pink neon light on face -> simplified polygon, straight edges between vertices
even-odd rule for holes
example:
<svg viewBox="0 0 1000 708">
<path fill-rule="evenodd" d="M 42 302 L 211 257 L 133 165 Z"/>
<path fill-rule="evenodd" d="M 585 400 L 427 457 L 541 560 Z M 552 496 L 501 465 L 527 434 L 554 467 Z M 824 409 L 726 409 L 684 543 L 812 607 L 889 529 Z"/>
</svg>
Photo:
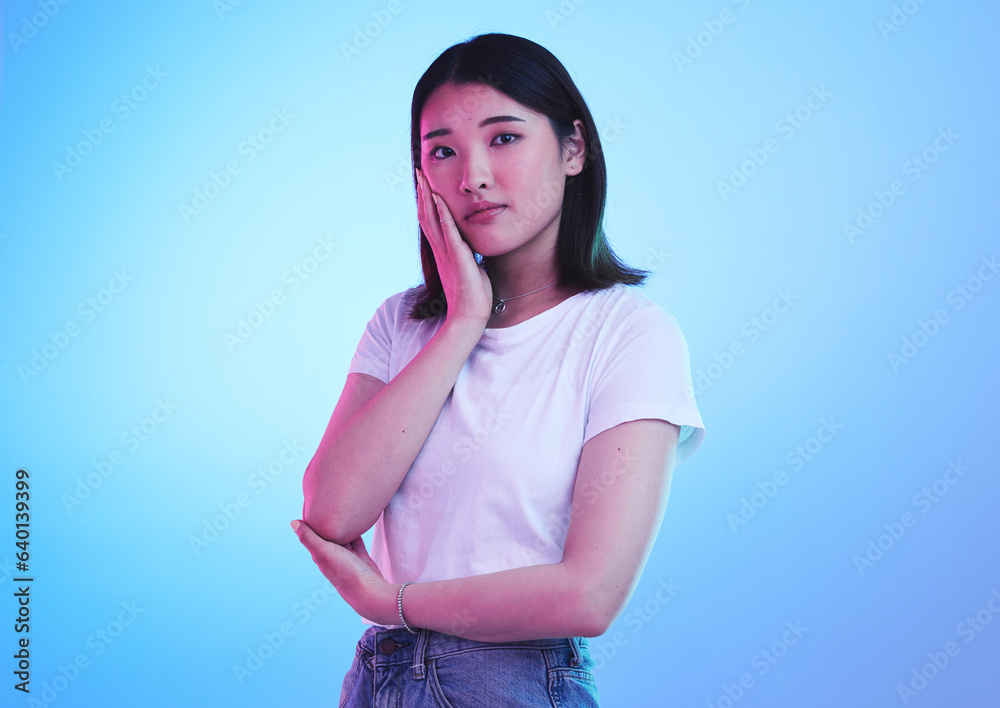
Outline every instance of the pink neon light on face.
<svg viewBox="0 0 1000 708">
<path fill-rule="evenodd" d="M 420 121 L 422 169 L 433 190 L 442 196 L 454 216 L 461 235 L 475 252 L 485 256 L 502 255 L 523 247 L 554 247 L 559 225 L 568 161 L 562 156 L 560 146 L 547 117 L 529 110 L 493 87 L 482 84 L 457 85 L 448 83 L 435 90 L 424 105 Z"/>
</svg>

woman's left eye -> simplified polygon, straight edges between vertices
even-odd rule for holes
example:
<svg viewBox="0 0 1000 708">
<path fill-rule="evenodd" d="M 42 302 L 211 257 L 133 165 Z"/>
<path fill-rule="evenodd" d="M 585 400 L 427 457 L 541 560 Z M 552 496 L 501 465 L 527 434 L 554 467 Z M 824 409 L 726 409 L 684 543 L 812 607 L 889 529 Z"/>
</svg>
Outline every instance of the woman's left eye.
<svg viewBox="0 0 1000 708">
<path fill-rule="evenodd" d="M 502 138 L 507 137 L 514 139 L 518 139 L 516 138 L 520 137 L 515 134 L 511 133 L 500 133 L 494 140 L 496 141 Z M 509 144 L 514 140 L 509 140 L 499 143 L 502 144 Z"/>
</svg>

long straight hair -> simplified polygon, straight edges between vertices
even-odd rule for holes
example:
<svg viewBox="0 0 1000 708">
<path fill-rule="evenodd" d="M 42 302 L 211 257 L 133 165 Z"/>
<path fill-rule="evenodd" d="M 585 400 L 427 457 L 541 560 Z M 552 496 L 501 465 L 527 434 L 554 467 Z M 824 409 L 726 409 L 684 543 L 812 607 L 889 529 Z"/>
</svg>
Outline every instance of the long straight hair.
<svg viewBox="0 0 1000 708">
<path fill-rule="evenodd" d="M 606 166 L 597 129 L 588 106 L 563 65 L 552 53 L 532 41 L 509 34 L 492 33 L 479 35 L 448 48 L 430 65 L 416 84 L 411 105 L 411 154 L 414 166 L 421 168 L 420 119 L 424 105 L 434 90 L 447 83 L 459 85 L 479 83 L 491 86 L 525 107 L 547 117 L 560 144 L 565 146 L 574 131 L 573 120 L 580 119 L 585 126 L 586 160 L 581 173 L 566 178 L 556 249 L 560 272 L 558 283 L 560 289 L 602 290 L 620 283 L 641 285 L 650 272 L 626 266 L 612 251 L 603 229 L 607 187 Z M 430 243 L 418 225 L 424 284 L 414 291 L 409 314 L 410 318 L 419 320 L 446 314 L 447 304 Z"/>
</svg>

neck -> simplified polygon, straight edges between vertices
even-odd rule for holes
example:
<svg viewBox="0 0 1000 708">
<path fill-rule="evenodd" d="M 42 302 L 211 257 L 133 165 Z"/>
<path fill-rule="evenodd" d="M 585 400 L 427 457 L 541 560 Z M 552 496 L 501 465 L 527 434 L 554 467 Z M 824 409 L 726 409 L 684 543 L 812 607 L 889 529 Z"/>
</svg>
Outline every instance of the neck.
<svg viewBox="0 0 1000 708">
<path fill-rule="evenodd" d="M 555 262 L 544 267 L 509 269 L 504 262 L 491 257 L 487 262 L 488 271 L 495 298 L 506 300 L 510 298 L 518 298 L 512 302 L 519 302 L 523 299 L 530 300 L 553 294 L 558 288 L 559 270 Z"/>
</svg>

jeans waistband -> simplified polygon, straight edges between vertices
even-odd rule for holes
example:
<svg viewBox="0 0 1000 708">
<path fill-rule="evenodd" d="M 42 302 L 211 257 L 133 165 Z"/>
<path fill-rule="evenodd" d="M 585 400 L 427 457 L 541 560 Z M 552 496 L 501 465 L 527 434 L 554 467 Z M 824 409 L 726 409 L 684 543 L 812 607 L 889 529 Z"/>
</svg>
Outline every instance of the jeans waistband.
<svg viewBox="0 0 1000 708">
<path fill-rule="evenodd" d="M 425 660 L 451 654 L 500 648 L 552 649 L 569 648 L 573 654 L 572 665 L 579 666 L 582 662 L 581 648 L 586 640 L 579 637 L 499 642 L 480 642 L 426 629 L 417 630 L 417 634 L 412 634 L 404 628 L 389 629 L 378 626 L 369 626 L 357 645 L 370 655 L 369 662 L 371 666 L 407 663 L 411 665 L 416 679 L 423 679 L 425 675 Z"/>
</svg>

